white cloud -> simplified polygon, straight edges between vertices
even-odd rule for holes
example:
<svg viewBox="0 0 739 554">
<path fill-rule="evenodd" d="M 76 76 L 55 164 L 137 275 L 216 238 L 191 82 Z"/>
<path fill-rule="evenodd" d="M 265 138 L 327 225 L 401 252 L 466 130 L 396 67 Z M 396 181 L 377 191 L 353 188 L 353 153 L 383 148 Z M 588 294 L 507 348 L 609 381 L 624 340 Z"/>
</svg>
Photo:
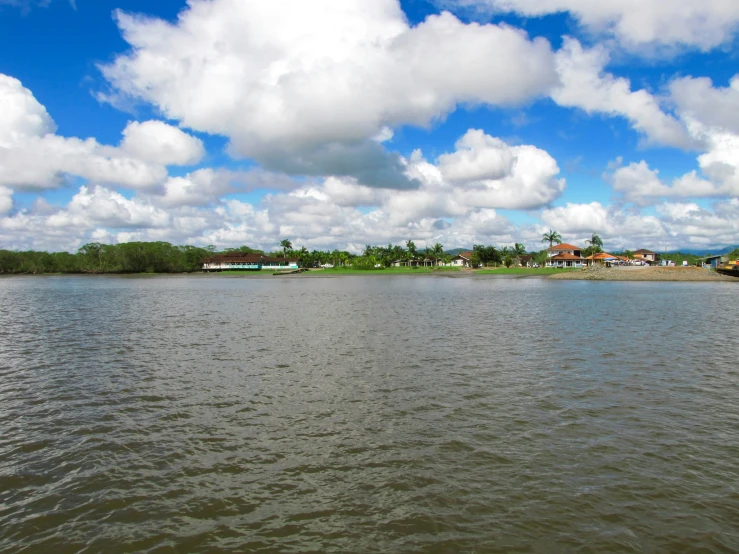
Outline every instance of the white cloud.
<svg viewBox="0 0 739 554">
<path fill-rule="evenodd" d="M 603 239 L 605 251 L 612 250 L 647 248 L 657 251 L 671 250 L 687 247 L 708 247 L 739 244 L 739 200 L 732 199 L 724 202 L 716 202 L 711 209 L 703 208 L 692 202 L 662 202 L 656 206 L 657 215 L 644 215 L 639 209 L 626 209 L 616 206 L 604 206 L 597 202 L 586 204 L 571 204 L 542 211 L 541 221 L 547 226 L 541 228 L 541 233 L 552 227 L 561 233 L 565 241 L 585 246 L 585 240 L 595 232 Z"/>
<path fill-rule="evenodd" d="M 654 249 L 670 240 L 669 234 L 662 221 L 654 216 L 646 216 L 635 210 L 627 210 L 613 206 L 605 206 L 596 201 L 588 204 L 568 203 L 564 206 L 544 210 L 541 215 L 541 221 L 546 226 L 540 229 L 542 233 L 551 228 L 561 233 L 565 242 L 586 246 L 585 240 L 590 238 L 593 233 L 598 234 L 604 242 L 604 250 L 611 250 L 649 248 Z"/>
<path fill-rule="evenodd" d="M 64 174 L 78 176 L 98 183 L 116 185 L 133 188 L 151 187 L 163 181 L 167 175 L 166 168 L 146 163 L 120 154 L 116 148 L 101 145 L 93 139 L 82 140 L 75 138 L 66 138 L 54 135 L 48 135 L 38 138 L 30 138 L 13 148 L 0 149 L 0 184 L 10 185 L 21 190 L 40 190 L 59 187 L 64 181 Z"/>
<path fill-rule="evenodd" d="M 648 142 L 682 148 L 690 148 L 696 145 L 696 141 L 689 136 L 684 126 L 673 117 L 664 113 L 655 97 L 645 90 L 632 91 L 630 80 L 623 78 L 617 78 L 603 71 L 609 60 L 607 50 L 600 45 L 586 51 L 576 39 L 565 38 L 562 48 L 556 53 L 556 66 L 562 83 L 552 91 L 552 98 L 561 106 L 579 108 L 590 114 L 595 113 L 625 117 L 637 131 L 645 135 Z"/>
<path fill-rule="evenodd" d="M 633 163 L 627 166 L 619 168 L 606 178 L 611 181 L 614 191 L 620 193 L 626 201 L 632 202 L 642 205 L 654 204 L 664 198 L 677 197 L 715 197 L 728 195 L 730 191 L 716 186 L 712 183 L 699 177 L 697 172 L 693 171 L 674 180 L 670 186 L 666 184 L 658 177 L 659 171 L 650 168 L 644 160 L 638 163 Z"/>
<path fill-rule="evenodd" d="M 680 198 L 739 198 L 739 92 L 739 77 L 734 76 L 728 87 L 714 88 L 710 79 L 686 77 L 673 80 L 669 85 L 669 99 L 694 145 L 699 146 L 702 153 L 697 157 L 698 168 L 674 179 L 669 184 L 660 179 L 658 170 L 650 168 L 645 160 L 615 169 L 612 174 L 606 176 L 615 190 L 627 201 L 643 205 L 656 204 L 665 199 Z"/>
<path fill-rule="evenodd" d="M 614 37 L 625 48 L 640 52 L 649 46 L 673 48 L 677 46 L 694 47 L 706 51 L 730 41 L 739 26 L 739 4 L 734 0 L 574 0 L 444 0 L 437 2 L 443 5 L 470 6 L 504 12 L 512 12 L 531 17 L 537 17 L 549 14 L 568 12 L 581 24 L 592 33 Z"/>
<path fill-rule="evenodd" d="M 439 155 L 438 164 L 442 174 L 448 182 L 461 183 L 504 178 L 512 172 L 515 159 L 512 149 L 500 139 L 486 135 L 480 130 L 470 130 L 455 143 L 456 149 L 455 153 Z"/>
<path fill-rule="evenodd" d="M 340 0 L 245 2 L 238 0 L 192 0 L 174 24 L 118 12 L 118 23 L 132 51 L 101 68 L 117 94 L 127 95 L 150 103 L 186 127 L 231 138 L 231 152 L 258 160 L 265 168 L 297 174 L 351 176 L 366 185 L 389 188 L 412 188 L 396 155 L 388 154 L 376 139 L 387 139 L 389 130 L 404 124 L 427 126 L 465 104 L 513 105 L 544 94 L 556 80 L 549 43 L 542 39 L 529 40 L 523 32 L 507 26 L 464 24 L 449 13 L 431 16 L 415 27 L 409 26 L 397 0 Z"/>
<path fill-rule="evenodd" d="M 11 148 L 31 137 L 40 137 L 55 131 L 56 126 L 44 107 L 38 102 L 29 89 L 25 88 L 19 80 L 0 73 L 0 148 Z"/>
<path fill-rule="evenodd" d="M 183 177 L 170 177 L 164 184 L 165 193 L 160 202 L 166 206 L 203 206 L 216 201 L 219 196 L 227 192 L 230 187 L 228 179 L 218 175 L 212 169 L 203 169 Z"/>
<path fill-rule="evenodd" d="M 733 198 L 730 202 L 716 203 L 712 212 L 693 203 L 664 203 L 657 206 L 657 210 L 670 234 L 674 236 L 677 242 L 683 244 L 690 243 L 698 245 L 735 244 L 739 241 L 739 201 Z"/>
<path fill-rule="evenodd" d="M 65 209 L 48 217 L 46 221 L 47 225 L 55 227 L 72 227 L 85 228 L 95 224 L 111 228 L 148 228 L 165 227 L 170 224 L 170 217 L 167 212 L 157 208 L 144 201 L 133 199 L 128 199 L 116 192 L 103 187 L 92 187 L 82 186 Z"/>
<path fill-rule="evenodd" d="M 40 190 L 59 187 L 63 182 L 65 174 L 76 176 L 101 184 L 135 188 L 151 187 L 162 183 L 167 176 L 166 163 L 191 163 L 203 155 L 200 141 L 162 122 L 132 123 L 126 128 L 121 148 L 101 145 L 94 139 L 67 138 L 54 134 L 55 126 L 47 111 L 17 79 L 0 74 L 0 163 L 0 185 L 8 185 L 20 190 Z"/>
<path fill-rule="evenodd" d="M 457 203 L 471 208 L 534 209 L 550 203 L 563 193 L 565 186 L 564 180 L 556 177 L 560 173 L 556 162 L 547 152 L 530 145 L 510 146 L 498 138 L 487 135 L 481 130 L 470 129 L 456 144 L 455 153 L 441 155 L 438 160 L 438 168 L 443 180 L 453 185 L 452 192 Z"/>
<path fill-rule="evenodd" d="M 420 151 L 415 151 L 409 160 L 404 160 L 408 175 L 420 183 L 419 189 L 403 191 L 383 191 L 364 186 L 351 179 L 328 178 L 319 190 L 340 206 L 379 206 L 393 224 L 408 223 L 427 217 L 436 218 L 459 216 L 481 208 L 499 209 L 534 209 L 547 205 L 560 196 L 565 188 L 565 181 L 557 177 L 559 169 L 555 160 L 546 152 L 530 145 L 512 146 L 497 138 L 486 134 L 481 130 L 470 129 L 456 143 L 454 152 L 440 155 L 436 164 L 427 162 Z"/>
<path fill-rule="evenodd" d="M 720 88 L 714 88 L 711 80 L 707 78 L 700 78 L 686 77 L 675 79 L 669 83 L 670 98 L 683 118 L 692 121 L 696 121 L 706 127 L 719 129 L 739 135 L 739 75 L 735 75 L 731 80 L 728 87 Z"/>
<path fill-rule="evenodd" d="M 83 187 L 65 207 L 55 207 L 42 202 L 0 219 L 0 247 L 43 250 L 74 249 L 93 240 L 111 243 L 135 240 L 163 240 L 178 244 L 215 244 L 220 247 L 246 245 L 268 249 L 275 248 L 281 238 L 289 237 L 296 246 L 325 249 L 337 248 L 360 252 L 366 244 L 399 244 L 411 238 L 422 248 L 440 241 L 447 248 L 486 244 L 504 245 L 521 242 L 534 249 L 542 248 L 541 233 L 551 227 L 562 233 L 565 241 L 580 244 L 594 232 L 604 238 L 606 250 L 644 247 L 658 250 L 688 245 L 732 244 L 739 241 L 739 199 L 718 203 L 710 211 L 693 203 L 662 203 L 657 206 L 657 216 L 643 214 L 637 209 L 628 209 L 598 204 L 573 204 L 542 210 L 541 225 L 516 226 L 494 209 L 470 209 L 454 217 L 433 217 L 418 210 L 414 219 L 400 217 L 384 205 L 367 213 L 335 203 L 320 185 L 308 185 L 295 191 L 269 195 L 257 206 L 238 200 L 219 201 L 215 206 L 170 206 L 165 210 L 156 204 L 158 197 L 127 198 L 104 187 Z"/>
<path fill-rule="evenodd" d="M 13 207 L 13 192 L 10 188 L 0 186 L 0 215 L 4 215 L 11 211 Z"/>
<path fill-rule="evenodd" d="M 42 250 L 72 250 L 91 240 L 93 236 L 104 236 L 113 241 L 120 230 L 145 230 L 149 231 L 164 230 L 171 234 L 173 219 L 170 214 L 154 206 L 147 200 L 138 198 L 128 199 L 116 192 L 101 186 L 82 186 L 65 207 L 52 206 L 45 202 L 36 202 L 32 210 L 21 210 L 11 216 L 0 218 L 0 242 L 4 247 L 25 249 L 30 248 Z"/>
<path fill-rule="evenodd" d="M 181 166 L 197 164 L 202 158 L 205 152 L 202 141 L 180 130 L 161 121 L 151 120 L 150 121 L 129 123 L 123 132 L 123 139 L 120 146 L 122 150 L 136 159 L 160 165 L 176 165 Z"/>
</svg>

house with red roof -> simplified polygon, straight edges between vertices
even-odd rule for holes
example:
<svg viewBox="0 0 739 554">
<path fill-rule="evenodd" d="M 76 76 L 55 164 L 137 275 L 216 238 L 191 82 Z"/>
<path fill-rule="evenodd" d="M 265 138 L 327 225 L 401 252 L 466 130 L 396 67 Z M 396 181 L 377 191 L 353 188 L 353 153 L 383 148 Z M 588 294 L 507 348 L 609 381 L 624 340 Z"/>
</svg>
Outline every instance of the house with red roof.
<svg viewBox="0 0 739 554">
<path fill-rule="evenodd" d="M 632 253 L 634 254 L 634 259 L 651 264 L 658 262 L 659 255 L 652 251 L 645 249 L 640 249 Z"/>
<path fill-rule="evenodd" d="M 614 263 L 623 262 L 625 263 L 625 259 L 605 252 L 599 252 L 586 258 L 588 266 L 594 263 L 598 263 L 606 265 L 608 267 L 614 264 Z"/>
<path fill-rule="evenodd" d="M 546 263 L 546 267 L 555 267 L 559 268 L 574 267 L 582 267 L 587 264 L 586 259 L 582 257 L 582 250 L 580 247 L 566 243 L 561 243 L 552 246 L 547 249 L 548 259 Z"/>
<path fill-rule="evenodd" d="M 447 265 L 455 267 L 471 267 L 471 259 L 473 252 L 471 251 L 467 251 L 459 254 L 452 259 Z"/>
<path fill-rule="evenodd" d="M 271 257 L 256 253 L 228 252 L 229 253 L 216 255 L 207 259 L 203 260 L 202 269 L 205 272 L 218 272 L 226 270 L 275 270 L 298 269 L 300 266 L 300 258 L 285 258 Z"/>
</svg>

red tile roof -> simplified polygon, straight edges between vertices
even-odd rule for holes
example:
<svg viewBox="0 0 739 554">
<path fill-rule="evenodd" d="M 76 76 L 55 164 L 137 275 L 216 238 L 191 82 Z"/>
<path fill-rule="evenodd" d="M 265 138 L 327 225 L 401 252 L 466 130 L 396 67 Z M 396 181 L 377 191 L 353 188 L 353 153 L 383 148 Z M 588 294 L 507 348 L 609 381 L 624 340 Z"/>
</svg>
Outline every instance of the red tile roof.
<svg viewBox="0 0 739 554">
<path fill-rule="evenodd" d="M 225 254 L 219 254 L 205 260 L 210 263 L 222 263 L 226 262 L 239 263 L 259 263 L 263 257 L 261 254 L 247 253 L 233 252 Z"/>
<path fill-rule="evenodd" d="M 578 246 L 573 245 L 566 243 L 560 243 L 562 244 L 553 245 L 550 250 L 582 250 L 582 248 Z"/>
<path fill-rule="evenodd" d="M 293 258 L 271 257 L 253 253 L 228 252 L 230 253 L 215 255 L 203 261 L 210 263 L 238 263 L 257 264 L 265 262 L 282 262 L 299 261 L 299 258 Z"/>
<path fill-rule="evenodd" d="M 584 258 L 570 254 L 566 252 L 561 253 L 551 257 L 550 260 L 558 260 L 556 261 L 565 260 L 584 260 Z"/>
</svg>

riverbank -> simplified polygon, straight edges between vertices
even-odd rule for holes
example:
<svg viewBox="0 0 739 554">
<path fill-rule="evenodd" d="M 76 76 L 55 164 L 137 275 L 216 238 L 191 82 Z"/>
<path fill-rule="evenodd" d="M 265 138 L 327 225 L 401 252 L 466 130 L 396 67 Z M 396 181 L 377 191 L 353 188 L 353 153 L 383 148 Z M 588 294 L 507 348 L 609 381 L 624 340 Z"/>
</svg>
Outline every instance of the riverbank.
<svg viewBox="0 0 739 554">
<path fill-rule="evenodd" d="M 293 274 L 286 270 L 282 276 L 299 278 L 312 277 L 359 276 L 383 276 L 406 275 L 450 277 L 508 277 L 512 278 L 545 277 L 565 272 L 576 271 L 571 269 L 539 268 L 508 268 L 502 267 L 498 268 L 476 269 L 453 267 L 420 267 L 416 268 L 404 267 L 392 267 L 367 270 L 362 270 L 350 268 L 337 268 L 311 269 L 299 274 Z M 225 276 L 263 276 L 269 272 L 224 271 L 213 274 Z M 270 278 L 273 273 L 269 273 Z M 279 272 L 274 274 L 279 276 Z"/>
<path fill-rule="evenodd" d="M 722 281 L 739 283 L 739 279 L 729 276 L 722 275 L 708 269 L 693 266 L 689 267 L 628 267 L 607 268 L 599 266 L 595 267 L 553 275 L 549 279 L 562 280 L 589 280 L 612 281 L 659 281 L 668 282 L 672 281 L 693 282 L 700 282 L 707 281 L 711 282 Z"/>
</svg>

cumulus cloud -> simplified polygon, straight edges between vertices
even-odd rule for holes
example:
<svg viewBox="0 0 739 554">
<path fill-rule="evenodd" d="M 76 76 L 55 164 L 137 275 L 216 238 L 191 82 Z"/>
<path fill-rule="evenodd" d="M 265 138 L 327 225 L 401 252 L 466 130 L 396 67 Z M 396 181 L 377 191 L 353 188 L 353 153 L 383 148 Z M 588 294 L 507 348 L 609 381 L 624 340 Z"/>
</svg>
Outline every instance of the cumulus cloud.
<svg viewBox="0 0 739 554">
<path fill-rule="evenodd" d="M 38 137 L 55 132 L 56 126 L 44 106 L 37 101 L 30 90 L 22 86 L 21 81 L 6 75 L 0 74 L 0 148 L 12 148 L 30 137 Z"/>
<path fill-rule="evenodd" d="M 456 143 L 454 152 L 443 154 L 433 163 L 426 160 L 420 150 L 414 152 L 408 160 L 404 160 L 408 174 L 420 184 L 417 190 L 383 191 L 368 187 L 353 179 L 328 178 L 319 190 L 340 206 L 379 206 L 394 224 L 406 224 L 424 218 L 439 218 L 459 216 L 480 209 L 534 209 L 547 205 L 560 196 L 565 188 L 565 179 L 558 178 L 559 170 L 556 162 L 547 152 L 530 145 L 511 146 L 500 139 L 486 134 L 481 130 L 470 129 Z"/>
<path fill-rule="evenodd" d="M 709 209 L 692 202 L 662 202 L 656 206 L 657 215 L 644 215 L 639 209 L 616 206 L 605 206 L 597 202 L 585 204 L 570 203 L 542 211 L 541 220 L 547 227 L 541 227 L 542 233 L 551 227 L 561 233 L 565 241 L 583 245 L 593 232 L 602 236 L 605 250 L 614 250 L 647 248 L 658 251 L 679 249 L 686 246 L 710 248 L 719 245 L 736 244 L 739 240 L 739 200 L 732 199 L 728 201 L 717 202 Z"/>
<path fill-rule="evenodd" d="M 598 202 L 586 203 L 588 204 L 567 203 L 566 205 L 544 210 L 541 215 L 541 221 L 547 226 L 541 228 L 542 233 L 550 228 L 555 229 L 562 234 L 564 241 L 585 246 L 585 240 L 590 238 L 594 232 L 604 240 L 604 248 L 613 250 L 647 248 L 656 248 L 670 238 L 669 234 L 662 221 L 654 216 L 646 216 L 635 210 L 629 210 L 614 206 L 605 206 Z"/>
<path fill-rule="evenodd" d="M 0 219 L 0 241 L 6 248 L 32 248 L 46 250 L 73 249 L 88 241 L 93 235 L 115 237 L 115 231 L 146 229 L 147 230 L 168 229 L 172 224 L 172 217 L 165 211 L 156 207 L 144 199 L 128 199 L 119 193 L 101 186 L 82 186 L 65 207 L 51 206 L 45 202 L 35 203 L 32 210 L 21 210 L 14 214 Z"/>
<path fill-rule="evenodd" d="M 673 48 L 679 46 L 695 47 L 706 51 L 730 41 L 739 26 L 739 4 L 733 0 L 705 0 L 698 2 L 694 0 L 472 0 L 442 0 L 436 3 L 449 6 L 469 6 L 501 12 L 511 12 L 530 17 L 567 12 L 591 33 L 614 37 L 621 45 L 630 50 L 643 52 L 646 46 Z"/>
<path fill-rule="evenodd" d="M 66 175 L 78 176 L 96 183 L 135 188 L 151 187 L 162 183 L 167 176 L 166 165 L 198 162 L 203 153 L 202 142 L 160 121 L 134 122 L 126 127 L 121 147 L 101 145 L 94 139 L 67 138 L 55 134 L 55 124 L 45 109 L 17 79 L 0 74 L 0 185 L 8 185 L 20 190 L 40 190 L 59 187 Z"/>
<path fill-rule="evenodd" d="M 516 226 L 496 210 L 487 208 L 467 210 L 455 217 L 435 217 L 419 212 L 413 220 L 396 216 L 386 204 L 368 212 L 337 204 L 320 184 L 308 184 L 294 191 L 268 195 L 257 205 L 233 199 L 218 201 L 215 207 L 187 205 L 158 206 L 154 198 L 128 198 L 103 187 L 83 187 L 65 207 L 54 207 L 43 202 L 0 219 L 0 244 L 9 248 L 74 249 L 89 241 L 120 242 L 135 240 L 164 240 L 179 244 L 215 244 L 221 247 L 246 244 L 270 250 L 277 247 L 280 239 L 288 236 L 296 246 L 325 249 L 340 248 L 360 253 L 365 244 L 399 244 L 411 238 L 422 248 L 440 241 L 446 248 L 465 247 L 480 243 L 503 245 L 521 241 L 534 250 L 541 247 L 541 234 L 550 227 L 558 230 L 566 241 L 580 244 L 594 232 L 599 233 L 610 250 L 645 247 L 658 250 L 691 244 L 698 245 L 729 244 L 739 241 L 739 199 L 718 203 L 710 210 L 688 203 L 662 203 L 657 206 L 657 215 L 644 215 L 638 209 L 590 204 L 572 204 L 544 209 L 541 214 L 542 225 Z"/>
<path fill-rule="evenodd" d="M 623 196 L 624 200 L 641 205 L 655 204 L 665 198 L 678 197 L 711 197 L 724 196 L 730 194 L 731 190 L 725 189 L 699 177 L 696 171 L 691 172 L 673 180 L 670 186 L 659 178 L 659 171 L 650 168 L 644 160 L 638 163 L 632 163 L 627 166 L 619 168 L 607 177 L 610 181 L 615 191 Z"/>
<path fill-rule="evenodd" d="M 736 244 L 739 240 L 739 202 L 736 198 L 728 202 L 716 203 L 711 211 L 694 203 L 664 203 L 657 206 L 657 210 L 670 234 L 679 242 L 683 244 L 690 243 L 699 245 Z"/>
<path fill-rule="evenodd" d="M 161 121 L 152 120 L 141 122 L 130 122 L 123 132 L 123 139 L 120 145 L 121 150 L 136 159 L 160 165 L 176 165 L 183 166 L 197 164 L 202 158 L 205 152 L 202 141 L 176 128 Z"/>
<path fill-rule="evenodd" d="M 707 127 L 719 129 L 739 135 L 739 75 L 735 75 L 731 80 L 728 87 L 714 88 L 711 79 L 687 77 L 675 79 L 669 83 L 670 98 L 683 118 L 693 121 L 697 121 Z"/>
<path fill-rule="evenodd" d="M 13 192 L 10 188 L 0 186 L 0 215 L 4 215 L 11 211 L 13 207 Z"/>
<path fill-rule="evenodd" d="M 419 25 L 410 28 L 397 0 L 339 0 L 248 2 L 237 0 L 192 0 L 174 23 L 117 12 L 117 21 L 132 50 L 101 69 L 114 90 L 111 95 L 126 95 L 152 104 L 185 127 L 228 137 L 232 154 L 256 159 L 265 169 L 296 174 L 350 176 L 369 186 L 389 188 L 413 188 L 397 155 L 386 152 L 377 137 L 386 138 L 392 129 L 405 124 L 427 126 L 451 113 L 460 104 L 510 105 L 543 95 L 556 80 L 549 43 L 542 39 L 529 40 L 524 32 L 507 26 L 465 24 L 449 13 L 430 16 Z"/>
<path fill-rule="evenodd" d="M 695 114 L 683 114 L 688 129 L 693 137 L 701 142 L 705 151 L 697 157 L 698 168 L 674 179 L 669 184 L 660 179 L 658 170 L 650 168 L 645 160 L 618 168 L 606 177 L 616 191 L 627 201 L 643 205 L 659 203 L 662 199 L 679 198 L 739 198 L 739 135 L 722 129 L 731 125 L 730 119 L 726 126 L 714 121 L 714 127 L 707 126 L 692 117 L 699 117 Z"/>
<path fill-rule="evenodd" d="M 84 228 L 93 225 L 100 225 L 110 228 L 147 228 L 166 227 L 170 221 L 170 217 L 164 210 L 158 209 L 148 203 L 133 199 L 127 199 L 119 193 L 100 186 L 94 187 L 82 186 L 77 194 L 73 196 L 66 209 L 47 217 L 47 224 L 56 227 L 77 227 Z"/>
<path fill-rule="evenodd" d="M 696 146 L 696 141 L 690 137 L 685 128 L 677 119 L 663 112 L 658 102 L 653 95 L 644 90 L 632 91 L 629 79 L 617 78 L 603 71 L 609 60 L 608 51 L 602 46 L 597 46 L 586 51 L 576 39 L 565 38 L 562 48 L 556 53 L 556 65 L 562 84 L 554 89 L 551 96 L 560 106 L 578 108 L 590 113 L 600 113 L 608 115 L 625 117 L 637 131 L 643 134 L 648 142 L 682 148 L 690 148 Z"/>
</svg>

